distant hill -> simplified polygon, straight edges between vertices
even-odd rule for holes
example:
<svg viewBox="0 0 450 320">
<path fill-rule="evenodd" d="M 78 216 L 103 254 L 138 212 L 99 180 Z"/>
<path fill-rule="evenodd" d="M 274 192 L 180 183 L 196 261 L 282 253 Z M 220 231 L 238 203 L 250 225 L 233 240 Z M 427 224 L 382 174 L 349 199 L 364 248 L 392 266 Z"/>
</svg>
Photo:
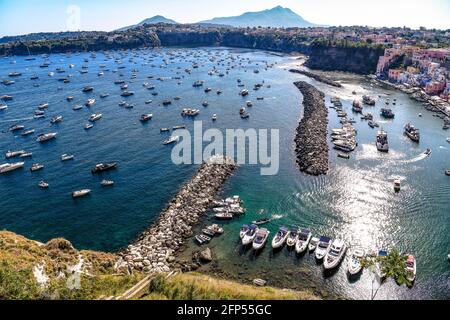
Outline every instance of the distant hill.
<svg viewBox="0 0 450 320">
<path fill-rule="evenodd" d="M 179 23 L 175 21 L 164 17 L 165 16 L 157 15 L 150 18 L 148 18 L 135 25 L 133 25 L 121 28 L 116 31 L 125 31 L 129 29 L 137 26 L 141 26 L 145 24 L 156 24 L 160 23 L 171 24 L 177 24 Z"/>
<path fill-rule="evenodd" d="M 310 27 L 317 27 L 318 25 L 309 22 L 288 8 L 285 8 L 281 6 L 276 6 L 278 7 L 258 12 L 248 12 L 239 16 L 214 18 L 209 20 L 199 22 L 202 23 L 228 25 L 236 27 L 256 27 L 260 26 L 265 27 L 299 27 L 303 28 Z"/>
</svg>

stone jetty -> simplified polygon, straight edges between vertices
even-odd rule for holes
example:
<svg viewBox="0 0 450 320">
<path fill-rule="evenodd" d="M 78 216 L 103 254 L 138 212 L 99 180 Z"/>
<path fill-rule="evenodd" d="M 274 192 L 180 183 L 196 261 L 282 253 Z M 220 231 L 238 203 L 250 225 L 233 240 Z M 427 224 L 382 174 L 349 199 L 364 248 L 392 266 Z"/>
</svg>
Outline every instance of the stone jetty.
<svg viewBox="0 0 450 320">
<path fill-rule="evenodd" d="M 325 105 L 324 98 L 324 93 L 318 90 L 313 86 L 303 81 L 299 81 L 294 83 L 301 92 L 303 96 L 304 115 L 299 124 L 296 131 L 295 141 L 296 145 L 297 162 L 302 172 L 311 175 L 319 175 L 326 174 L 328 170 L 328 150 L 327 137 L 328 111 Z"/>
<path fill-rule="evenodd" d="M 222 185 L 236 168 L 235 163 L 229 158 L 222 156 L 214 156 L 203 163 L 196 174 L 188 183 L 184 185 L 178 193 L 171 201 L 152 226 L 146 231 L 133 243 L 119 253 L 121 257 L 117 263 L 117 268 L 124 268 L 142 270 L 149 273 L 162 272 L 169 272 L 172 264 L 175 260 L 175 253 L 180 250 L 187 238 L 192 237 L 192 228 L 207 211 Z"/>
<path fill-rule="evenodd" d="M 303 70 L 297 69 L 290 69 L 289 71 L 292 73 L 296 73 L 301 74 L 320 82 L 336 87 L 342 87 L 342 85 L 341 84 L 326 77 L 321 75 Z"/>
</svg>

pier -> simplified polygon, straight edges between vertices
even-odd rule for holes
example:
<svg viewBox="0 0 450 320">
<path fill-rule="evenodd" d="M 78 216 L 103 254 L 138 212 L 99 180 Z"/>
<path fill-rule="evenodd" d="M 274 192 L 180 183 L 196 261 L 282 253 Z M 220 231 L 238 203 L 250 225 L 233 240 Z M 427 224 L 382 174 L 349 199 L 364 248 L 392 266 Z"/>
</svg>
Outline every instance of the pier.
<svg viewBox="0 0 450 320">
<path fill-rule="evenodd" d="M 295 73 L 303 75 L 313 79 L 319 82 L 321 82 L 331 86 L 337 87 L 339 88 L 343 86 L 339 83 L 328 78 L 315 73 L 309 72 L 304 70 L 296 69 L 291 69 L 289 70 L 291 73 Z"/>
<path fill-rule="evenodd" d="M 301 171 L 310 175 L 319 175 L 326 174 L 329 168 L 328 161 L 327 127 L 328 121 L 328 111 L 325 105 L 324 98 L 324 93 L 318 90 L 313 86 L 303 81 L 299 81 L 294 83 L 301 92 L 303 96 L 304 115 L 297 128 L 295 137 L 297 161 Z"/>
<path fill-rule="evenodd" d="M 171 272 L 170 264 L 175 261 L 175 252 L 181 248 L 184 243 L 192 234 L 192 228 L 208 210 L 212 201 L 223 184 L 234 171 L 237 167 L 233 160 L 226 157 L 217 155 L 209 159 L 202 164 L 194 177 L 186 184 L 181 189 L 178 193 L 170 202 L 167 207 L 151 227 L 142 234 L 139 238 L 120 253 L 121 257 L 116 265 L 119 267 L 126 267 L 130 269 L 142 270 L 147 273 L 164 272 Z"/>
</svg>

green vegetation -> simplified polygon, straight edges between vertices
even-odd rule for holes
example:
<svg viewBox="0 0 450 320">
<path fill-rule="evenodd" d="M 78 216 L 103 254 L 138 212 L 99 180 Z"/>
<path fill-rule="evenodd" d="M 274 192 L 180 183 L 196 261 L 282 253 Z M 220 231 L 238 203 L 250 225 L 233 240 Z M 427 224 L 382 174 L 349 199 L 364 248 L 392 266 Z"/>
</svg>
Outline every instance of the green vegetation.
<svg viewBox="0 0 450 320">
<path fill-rule="evenodd" d="M 231 300 L 235 299 L 240 300 L 269 300 L 273 299 L 282 300 L 317 300 L 318 298 L 307 292 L 303 292 L 285 289 L 280 289 L 269 287 L 258 287 L 250 285 L 245 285 L 230 281 L 213 278 L 208 276 L 196 273 L 183 273 L 167 279 L 163 276 L 158 276 L 151 281 L 149 292 L 143 299 L 152 300 L 168 299 L 175 300 L 181 300 L 185 299 L 190 300 Z"/>
</svg>

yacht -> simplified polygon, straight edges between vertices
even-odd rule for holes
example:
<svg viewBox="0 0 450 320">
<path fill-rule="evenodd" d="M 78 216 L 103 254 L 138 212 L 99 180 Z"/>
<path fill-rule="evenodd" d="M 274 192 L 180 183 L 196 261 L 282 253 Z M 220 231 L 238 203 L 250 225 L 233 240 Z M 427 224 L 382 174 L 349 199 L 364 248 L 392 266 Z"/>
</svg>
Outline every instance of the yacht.
<svg viewBox="0 0 450 320">
<path fill-rule="evenodd" d="M 44 168 L 44 165 L 38 163 L 34 163 L 34 165 L 33 163 L 30 169 L 31 172 L 38 171 Z"/>
<path fill-rule="evenodd" d="M 308 229 L 302 229 L 300 232 L 298 239 L 295 245 L 295 250 L 297 254 L 299 254 L 306 251 L 310 242 L 312 235 L 311 231 Z"/>
<path fill-rule="evenodd" d="M 383 152 L 387 152 L 389 151 L 389 147 L 387 134 L 385 131 L 381 130 L 377 133 L 376 145 L 377 149 L 377 150 Z"/>
<path fill-rule="evenodd" d="M 85 103 L 85 104 L 87 107 L 91 107 L 96 101 L 96 99 L 90 98 L 92 99 L 88 99 Z"/>
<path fill-rule="evenodd" d="M 43 189 L 47 189 L 49 186 L 49 184 L 48 183 L 44 181 L 40 181 L 38 185 L 39 187 Z"/>
<path fill-rule="evenodd" d="M 420 138 L 420 136 L 419 129 L 415 128 L 411 123 L 407 123 L 404 128 L 404 132 L 411 140 L 415 142 L 419 142 Z"/>
<path fill-rule="evenodd" d="M 17 162 L 15 163 L 9 163 L 1 164 L 0 167 L 0 173 L 4 173 L 12 171 L 19 169 L 23 167 L 25 163 L 23 162 Z"/>
<path fill-rule="evenodd" d="M 134 95 L 134 92 L 132 91 L 123 91 L 121 94 L 122 97 L 128 97 Z"/>
<path fill-rule="evenodd" d="M 102 180 L 101 182 L 101 186 L 105 186 L 104 187 L 108 186 L 112 186 L 114 185 L 114 181 L 110 180 Z"/>
<path fill-rule="evenodd" d="M 184 125 L 176 125 L 178 126 L 174 126 L 173 129 L 173 130 L 184 129 L 187 127 Z"/>
<path fill-rule="evenodd" d="M 27 153 L 23 150 L 19 150 L 21 151 L 7 151 L 5 154 L 5 158 L 7 159 L 15 157 L 22 156 L 20 155 Z"/>
<path fill-rule="evenodd" d="M 240 93 L 241 97 L 242 95 L 243 97 L 248 95 L 249 93 L 250 92 L 246 89 L 243 89 Z"/>
<path fill-rule="evenodd" d="M 375 99 L 374 99 L 367 95 L 365 95 L 361 98 L 363 99 L 363 103 L 367 105 L 374 106 L 376 102 Z"/>
<path fill-rule="evenodd" d="M 51 133 L 41 134 L 37 136 L 39 137 L 35 140 L 38 142 L 45 142 L 54 139 L 55 137 L 56 139 L 57 133 L 53 132 L 55 133 Z"/>
<path fill-rule="evenodd" d="M 6 104 L 0 103 L 0 110 L 6 110 L 8 107 Z"/>
<path fill-rule="evenodd" d="M 82 105 L 76 105 L 71 109 L 75 111 L 82 109 Z"/>
<path fill-rule="evenodd" d="M 105 98 L 109 96 L 109 93 L 101 93 L 100 96 L 100 98 Z"/>
<path fill-rule="evenodd" d="M 349 258 L 347 270 L 350 275 L 355 275 L 361 271 L 362 269 L 362 261 L 365 257 L 365 253 L 364 249 L 360 248 L 356 248 L 352 250 L 350 260 Z"/>
<path fill-rule="evenodd" d="M 266 228 L 262 228 L 258 230 L 253 241 L 253 242 L 252 246 L 254 250 L 259 250 L 264 247 L 264 246 L 266 243 L 270 233 Z"/>
<path fill-rule="evenodd" d="M 332 242 L 331 238 L 325 236 L 321 236 L 317 245 L 315 252 L 315 256 L 317 260 L 321 260 L 325 257 L 328 252 L 330 247 L 331 247 L 331 242 Z"/>
<path fill-rule="evenodd" d="M 74 159 L 74 155 L 64 154 L 62 155 L 61 156 L 61 161 L 65 161 L 72 160 Z"/>
<path fill-rule="evenodd" d="M 142 114 L 140 118 L 141 123 L 142 122 L 145 122 L 151 120 L 153 115 L 151 114 Z"/>
<path fill-rule="evenodd" d="M 35 129 L 29 129 L 31 130 L 27 130 L 22 133 L 21 136 L 25 136 L 33 134 L 35 131 Z"/>
<path fill-rule="evenodd" d="M 286 243 L 288 247 L 292 247 L 295 246 L 296 242 L 298 241 L 299 233 L 300 231 L 298 227 L 292 227 L 286 240 Z"/>
<path fill-rule="evenodd" d="M 114 162 L 110 163 L 103 163 L 97 164 L 92 170 L 91 168 L 91 173 L 94 174 L 100 173 L 106 171 L 114 169 L 117 167 L 117 162 Z"/>
<path fill-rule="evenodd" d="M 9 131 L 13 132 L 15 131 L 22 130 L 24 129 L 24 125 L 19 125 L 18 124 L 11 126 L 9 129 Z"/>
<path fill-rule="evenodd" d="M 332 269 L 338 266 L 342 260 L 344 256 L 347 249 L 346 245 L 343 241 L 339 239 L 335 239 L 332 243 L 331 246 L 324 259 L 324 268 L 327 269 Z"/>
<path fill-rule="evenodd" d="M 284 245 L 289 234 L 289 230 L 285 227 L 281 227 L 277 233 L 272 240 L 272 248 L 275 249 L 282 247 Z"/>
<path fill-rule="evenodd" d="M 149 99 L 151 100 L 147 100 L 146 99 L 145 104 L 151 104 L 153 100 Z"/>
<path fill-rule="evenodd" d="M 99 114 L 95 114 L 95 113 L 91 115 L 89 119 L 89 121 L 94 122 L 100 120 L 102 118 L 102 114 L 101 113 Z"/>
<path fill-rule="evenodd" d="M 28 158 L 32 157 L 33 153 L 29 152 L 27 152 L 22 154 L 18 157 L 21 158 Z"/>
<path fill-rule="evenodd" d="M 88 123 L 84 125 L 84 129 L 87 130 L 91 129 L 94 125 L 92 123 Z"/>
<path fill-rule="evenodd" d="M 318 243 L 319 243 L 320 239 L 316 237 L 312 237 L 308 245 L 308 250 L 309 252 L 313 252 L 316 248 Z"/>
<path fill-rule="evenodd" d="M 416 260 L 414 256 L 412 255 L 408 255 L 405 263 L 405 267 L 406 277 L 408 281 L 413 282 L 415 281 L 416 275 Z"/>
<path fill-rule="evenodd" d="M 179 136 L 171 136 L 170 138 L 163 141 L 163 144 L 166 145 L 177 142 L 179 140 Z"/>
<path fill-rule="evenodd" d="M 253 242 L 256 236 L 256 234 L 259 229 L 256 225 L 251 225 L 247 231 L 242 239 L 242 245 L 246 246 Z"/>
<path fill-rule="evenodd" d="M 40 104 L 38 107 L 39 110 L 43 110 L 48 108 L 49 104 L 47 103 L 43 103 L 45 104 Z"/>
<path fill-rule="evenodd" d="M 50 123 L 53 124 L 59 123 L 62 122 L 63 118 L 61 115 L 57 115 L 59 116 L 55 116 L 51 118 Z"/>
<path fill-rule="evenodd" d="M 85 196 L 89 194 L 90 194 L 91 190 L 89 189 L 83 189 L 81 190 L 72 192 L 72 196 L 73 198 L 77 198 Z"/>
<path fill-rule="evenodd" d="M 245 224 L 241 227 L 239 235 L 240 239 L 244 239 L 243 238 L 249 229 L 250 228 L 249 225 Z"/>
</svg>

